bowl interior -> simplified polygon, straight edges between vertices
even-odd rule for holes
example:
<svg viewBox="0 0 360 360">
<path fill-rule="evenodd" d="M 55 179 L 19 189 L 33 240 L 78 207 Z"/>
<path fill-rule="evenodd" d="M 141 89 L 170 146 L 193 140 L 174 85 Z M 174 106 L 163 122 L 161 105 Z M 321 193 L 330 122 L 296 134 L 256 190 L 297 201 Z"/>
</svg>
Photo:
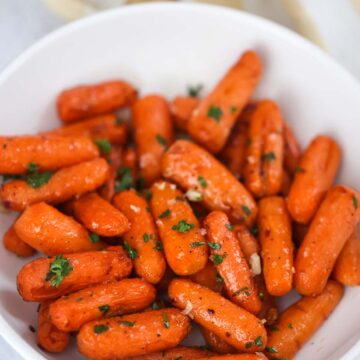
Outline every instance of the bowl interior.
<svg viewBox="0 0 360 360">
<path fill-rule="evenodd" d="M 319 50 L 298 36 L 278 26 L 256 17 L 222 8 L 189 4 L 157 4 L 128 7 L 98 15 L 68 26 L 52 34 L 33 47 L 13 63 L 0 77 L 0 133 L 5 135 L 31 133 L 59 126 L 54 109 L 54 100 L 58 91 L 73 85 L 107 79 L 122 78 L 134 83 L 143 93 L 158 92 L 170 98 L 175 95 L 185 93 L 187 85 L 203 83 L 206 93 L 244 50 L 251 49 L 258 51 L 264 62 L 264 75 L 256 94 L 257 98 L 267 97 L 276 100 L 280 105 L 285 118 L 293 127 L 304 147 L 318 133 L 328 134 L 335 137 L 343 147 L 344 159 L 338 181 L 356 187 L 360 174 L 357 157 L 360 112 L 360 92 L 358 84 L 341 68 Z M 17 272 L 25 262 L 4 251 L 0 251 L 0 290 L 0 333 L 27 359 L 78 359 L 83 358 L 72 349 L 61 355 L 46 354 L 37 347 L 35 336 L 29 329 L 29 325 L 36 325 L 36 305 L 23 302 L 17 294 L 15 282 Z M 338 359 L 345 354 L 344 358 L 352 359 L 354 354 L 360 353 L 360 344 L 354 346 L 360 336 L 360 307 L 355 305 L 360 299 L 360 288 L 347 289 L 344 299 L 325 324 L 299 353 L 296 359 Z M 1 214 L 0 219 L 1 235 L 16 217 L 11 214 Z M 195 331 L 190 343 L 202 343 Z M 291 301 L 291 294 L 285 302 Z"/>
</svg>

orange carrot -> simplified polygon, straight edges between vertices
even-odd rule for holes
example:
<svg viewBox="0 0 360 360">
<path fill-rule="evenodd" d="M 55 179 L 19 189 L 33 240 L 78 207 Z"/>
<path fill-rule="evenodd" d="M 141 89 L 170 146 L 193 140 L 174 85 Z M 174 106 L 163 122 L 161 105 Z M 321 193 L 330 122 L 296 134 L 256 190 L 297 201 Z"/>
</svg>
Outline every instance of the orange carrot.
<svg viewBox="0 0 360 360">
<path fill-rule="evenodd" d="M 254 254 L 259 254 L 260 252 L 260 247 L 258 242 L 246 226 L 242 225 L 235 225 L 234 228 L 234 233 L 240 245 L 240 247 L 246 259 L 250 264 L 251 262 L 251 256 Z"/>
<path fill-rule="evenodd" d="M 200 101 L 198 98 L 189 96 L 176 96 L 172 101 L 170 105 L 170 109 L 174 122 L 176 126 L 179 130 L 186 130 L 188 123 L 193 112 L 198 105 Z"/>
<path fill-rule="evenodd" d="M 5 233 L 3 238 L 3 242 L 4 246 L 8 251 L 12 252 L 18 256 L 23 257 L 30 257 L 36 252 L 35 249 L 30 246 L 25 242 L 19 238 L 15 231 L 13 224 Z"/>
<path fill-rule="evenodd" d="M 284 137 L 284 165 L 287 171 L 291 174 L 293 174 L 295 169 L 299 162 L 301 155 L 301 149 L 299 144 L 292 130 L 287 123 L 284 123 L 284 133 L 283 131 Z"/>
<path fill-rule="evenodd" d="M 220 293 L 223 287 L 223 280 L 219 274 L 218 273 L 213 263 L 214 262 L 208 261 L 205 267 L 201 270 L 196 273 L 189 276 L 190 280 L 203 286 L 207 287 L 216 292 Z"/>
<path fill-rule="evenodd" d="M 256 354 L 242 354 L 224 355 L 214 356 L 210 358 L 213 360 L 259 360 L 267 360 L 267 357 L 263 354 L 259 352 L 254 353 Z M 204 358 L 200 358 L 199 360 L 205 360 L 207 359 L 205 356 Z"/>
<path fill-rule="evenodd" d="M 225 354 L 236 353 L 237 351 L 235 348 L 230 345 L 224 340 L 211 331 L 201 326 L 200 331 L 203 336 L 206 343 L 212 351 L 213 351 L 219 354 Z"/>
</svg>

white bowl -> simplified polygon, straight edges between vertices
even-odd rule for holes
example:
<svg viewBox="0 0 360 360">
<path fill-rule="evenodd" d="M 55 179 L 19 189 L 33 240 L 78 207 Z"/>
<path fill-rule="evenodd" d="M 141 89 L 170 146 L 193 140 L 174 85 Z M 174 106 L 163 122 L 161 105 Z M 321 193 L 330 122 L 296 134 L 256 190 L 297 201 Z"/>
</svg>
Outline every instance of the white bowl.
<svg viewBox="0 0 360 360">
<path fill-rule="evenodd" d="M 103 13 L 69 25 L 49 35 L 28 50 L 9 66 L 0 76 L 0 135 L 32 133 L 58 126 L 59 122 L 56 118 L 54 100 L 61 89 L 78 84 L 122 77 L 132 82 L 144 93 L 159 92 L 170 97 L 185 92 L 188 84 L 203 83 L 207 92 L 245 49 L 255 49 L 262 57 L 266 69 L 256 96 L 274 98 L 280 105 L 286 118 L 291 124 L 304 146 L 315 134 L 324 133 L 334 136 L 342 145 L 344 152 L 344 160 L 338 181 L 357 187 L 360 176 L 359 156 L 360 112 L 360 87 L 352 77 L 323 52 L 299 36 L 286 29 L 265 20 L 237 11 L 203 5 L 158 3 L 149 5 L 130 6 Z M 50 355 L 40 350 L 37 346 L 35 335 L 27 329 L 29 325 L 36 325 L 36 305 L 23 302 L 16 291 L 15 280 L 18 271 L 25 262 L 4 250 L 0 254 L 0 312 L 0 334 L 26 359 L 81 359 L 74 348 L 61 355 Z M 360 288 L 348 288 L 342 302 L 324 325 L 299 353 L 296 359 L 353 359 L 360 354 Z M 13 215 L 0 215 L 1 232 L 5 231 L 14 219 Z"/>
</svg>

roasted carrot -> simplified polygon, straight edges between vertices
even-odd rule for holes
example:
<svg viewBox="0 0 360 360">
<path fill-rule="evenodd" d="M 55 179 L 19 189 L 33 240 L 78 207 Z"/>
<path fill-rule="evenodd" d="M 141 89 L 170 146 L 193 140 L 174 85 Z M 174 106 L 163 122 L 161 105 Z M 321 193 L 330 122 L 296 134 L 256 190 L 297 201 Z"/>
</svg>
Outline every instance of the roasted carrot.
<svg viewBox="0 0 360 360">
<path fill-rule="evenodd" d="M 243 221 L 249 225 L 253 223 L 256 217 L 257 211 L 255 202 L 250 194 L 243 186 L 223 165 L 204 149 L 188 141 L 182 140 L 177 140 L 164 155 L 162 161 L 162 170 L 163 176 L 176 182 L 183 188 L 189 191 L 192 199 L 197 201 L 202 200 L 203 204 L 210 210 L 220 210 L 226 212 L 229 216 L 237 221 Z"/>
<path fill-rule="evenodd" d="M 50 306 L 50 314 L 52 323 L 59 329 L 66 331 L 77 331 L 84 324 L 90 321 L 113 316 L 138 312 L 146 308 L 155 300 L 156 292 L 155 288 L 150 284 L 143 280 L 134 278 L 135 279 L 126 279 L 116 282 L 107 283 L 87 288 L 63 297 L 53 302 Z"/>
<path fill-rule="evenodd" d="M 263 353 L 257 352 L 254 354 L 236 354 L 230 355 L 232 354 L 227 355 L 223 355 L 215 356 L 211 357 L 212 360 L 257 360 L 267 360 L 267 358 Z M 205 360 L 209 358 L 203 357 L 205 358 L 201 358 L 198 360 Z"/>
<path fill-rule="evenodd" d="M 198 105 L 200 101 L 198 98 L 189 96 L 176 96 L 172 101 L 170 105 L 170 111 L 174 121 L 176 127 L 180 130 L 186 130 L 189 121 L 193 111 Z"/>
<path fill-rule="evenodd" d="M 67 89 L 61 92 L 57 98 L 57 109 L 59 117 L 63 122 L 68 123 L 112 111 L 119 108 L 130 105 L 135 99 L 137 95 L 137 92 L 132 85 L 124 81 L 108 81 L 103 83 L 79 86 Z"/>
<path fill-rule="evenodd" d="M 308 146 L 300 160 L 299 164 L 295 170 L 296 171 L 294 179 L 288 195 L 287 205 L 291 216 L 295 221 L 303 224 L 307 224 L 315 214 L 321 202 L 330 188 L 334 179 L 340 163 L 341 151 L 337 143 L 329 137 L 323 136 L 318 136 Z"/>
<path fill-rule="evenodd" d="M 160 160 L 167 147 L 173 142 L 173 128 L 168 106 L 167 101 L 162 97 L 158 95 L 149 95 L 135 102 L 132 108 L 133 116 L 134 134 L 137 153 L 139 157 L 139 164 L 140 170 L 144 178 L 149 185 L 154 181 L 161 177 L 161 171 Z"/>
<path fill-rule="evenodd" d="M 53 175 L 46 178 L 41 176 L 34 178 L 30 181 L 18 180 L 13 180 L 3 185 L 0 191 L 0 197 L 7 208 L 18 211 L 24 210 L 27 206 L 44 201 L 50 204 L 57 204 L 68 200 L 75 196 L 78 196 L 96 189 L 104 183 L 108 176 L 109 172 L 109 167 L 106 160 L 99 158 L 94 160 L 78 164 L 58 171 Z"/>
<path fill-rule="evenodd" d="M 292 175 L 296 169 L 297 164 L 298 165 L 301 155 L 301 149 L 299 144 L 290 126 L 285 122 L 284 125 L 284 133 L 283 131 L 284 139 L 284 165 L 287 171 Z"/>
<path fill-rule="evenodd" d="M 273 296 L 267 291 L 264 279 L 263 274 L 259 275 L 254 278 L 258 292 L 260 300 L 261 298 L 262 305 L 261 309 L 258 315 L 257 314 L 258 318 L 266 320 L 266 326 L 272 325 L 278 318 L 279 313 L 277 305 Z"/>
<path fill-rule="evenodd" d="M 220 293 L 223 287 L 223 280 L 219 273 L 217 271 L 212 261 L 208 261 L 204 268 L 196 273 L 189 276 L 189 279 L 196 283 L 209 288 L 214 291 Z"/>
<path fill-rule="evenodd" d="M 0 137 L 0 174 L 25 174 L 31 166 L 35 166 L 40 170 L 55 170 L 60 168 L 69 166 L 93 159 L 99 155 L 98 147 L 89 139 L 80 137 L 47 136 L 43 135 L 30 135 L 32 136 Z"/>
<path fill-rule="evenodd" d="M 329 316 L 341 299 L 343 294 L 343 287 L 338 283 L 334 281 L 329 281 L 323 291 L 318 295 L 314 297 L 304 297 L 291 306 L 282 313 L 276 325 L 277 331 L 270 332 L 265 350 L 266 355 L 271 359 L 292 359 L 305 342 L 310 338 Z"/>
<path fill-rule="evenodd" d="M 275 102 L 268 100 L 260 101 L 250 116 L 250 123 L 248 131 L 248 138 L 245 163 L 243 169 L 243 174 L 246 187 L 251 191 L 254 196 L 258 198 L 277 194 L 281 190 L 283 171 L 283 155 L 284 151 L 283 128 L 284 123 L 279 109 Z"/>
<path fill-rule="evenodd" d="M 155 284 L 160 281 L 164 274 L 166 265 L 162 249 L 162 244 L 159 239 L 156 227 L 146 200 L 139 195 L 133 190 L 129 190 L 118 193 L 113 200 L 114 206 L 122 212 L 129 220 L 131 224 L 131 228 L 128 232 L 124 234 L 123 239 L 133 260 L 136 274 L 151 283 Z"/>
<path fill-rule="evenodd" d="M 213 352 L 220 354 L 227 354 L 236 353 L 237 351 L 235 348 L 230 345 L 224 340 L 218 336 L 210 330 L 206 328 L 202 327 L 201 326 L 200 331 L 203 336 L 206 343 Z"/>
<path fill-rule="evenodd" d="M 234 304 L 220 295 L 207 288 L 184 279 L 174 279 L 169 286 L 168 292 L 170 299 L 175 306 L 185 310 L 187 314 L 202 326 L 210 330 L 229 344 L 241 351 L 247 352 L 262 351 L 265 346 L 267 338 L 265 328 L 259 319 L 244 309 Z"/>
<path fill-rule="evenodd" d="M 246 51 L 232 67 L 207 97 L 202 100 L 199 105 L 193 112 L 187 126 L 188 133 L 199 143 L 211 152 L 216 153 L 222 149 L 226 142 L 234 123 L 246 104 L 260 79 L 262 67 L 259 57 L 254 51 Z"/>
<path fill-rule="evenodd" d="M 53 325 L 49 313 L 49 307 L 52 302 L 45 302 L 40 305 L 38 313 L 38 322 L 37 337 L 40 347 L 47 351 L 54 353 L 58 353 L 64 351 L 67 347 L 69 343 L 70 334 L 64 331 L 60 330 Z"/>
<path fill-rule="evenodd" d="M 161 310 L 124 316 L 103 320 L 93 321 L 86 324 L 81 328 L 77 336 L 78 350 L 84 355 L 96 360 L 125 359 L 132 356 L 142 355 L 153 352 L 165 350 L 173 347 L 177 345 L 183 340 L 190 330 L 190 320 L 177 309 L 163 309 Z"/>
<path fill-rule="evenodd" d="M 176 185 L 164 181 L 154 183 L 151 189 L 152 196 L 150 202 L 152 213 L 156 221 L 156 223 L 164 249 L 165 256 L 168 264 L 177 275 L 190 275 L 199 271 L 205 267 L 208 259 L 208 253 L 204 237 L 201 232 L 199 223 L 190 206 L 184 198 L 182 192 L 177 189 Z"/>
<path fill-rule="evenodd" d="M 12 252 L 18 256 L 23 257 L 30 257 L 36 252 L 35 249 L 30 246 L 25 242 L 19 238 L 19 237 L 16 233 L 13 224 L 5 233 L 3 237 L 3 242 L 4 246 L 8 251 Z"/>
<path fill-rule="evenodd" d="M 34 301 L 39 302 L 59 297 L 82 289 L 87 287 L 108 281 L 119 280 L 129 275 L 132 269 L 132 265 L 131 261 L 125 252 L 121 247 L 111 247 L 107 250 L 101 251 L 95 251 L 65 255 L 59 255 L 54 258 L 40 258 L 34 260 L 22 267 L 17 278 L 17 287 L 20 294 L 25 301 Z"/>
<path fill-rule="evenodd" d="M 315 295 L 322 292 L 338 257 L 343 247 L 353 231 L 360 218 L 360 210 L 359 208 L 360 198 L 359 194 L 349 187 L 339 185 L 331 189 L 325 198 L 311 223 L 308 231 L 298 250 L 295 262 L 295 285 L 298 292 L 304 295 Z"/>
<path fill-rule="evenodd" d="M 176 360 L 174 359 L 181 360 L 189 360 L 201 358 L 210 358 L 212 355 L 212 353 L 204 349 L 193 347 L 189 347 L 179 346 L 174 348 L 162 351 L 134 357 L 129 358 L 129 360 Z"/>
</svg>

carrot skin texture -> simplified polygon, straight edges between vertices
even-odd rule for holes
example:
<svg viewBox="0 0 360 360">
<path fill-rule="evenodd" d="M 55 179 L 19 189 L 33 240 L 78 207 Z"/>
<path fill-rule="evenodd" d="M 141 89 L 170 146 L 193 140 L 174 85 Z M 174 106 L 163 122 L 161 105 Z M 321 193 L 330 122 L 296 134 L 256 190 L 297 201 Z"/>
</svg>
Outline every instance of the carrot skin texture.
<svg viewBox="0 0 360 360">
<path fill-rule="evenodd" d="M 262 66 L 259 58 L 254 51 L 246 51 L 240 58 L 230 69 L 209 95 L 202 100 L 199 105 L 193 112 L 187 126 L 187 129 L 192 138 L 202 145 L 209 151 L 213 153 L 219 152 L 224 146 L 232 128 L 238 116 L 244 108 L 261 77 Z M 221 111 L 220 116 L 211 117 L 211 109 L 215 108 L 217 112 Z"/>
<path fill-rule="evenodd" d="M 224 282 L 226 292 L 229 298 L 233 302 L 250 312 L 255 314 L 259 312 L 261 308 L 261 302 L 258 296 L 250 270 L 233 230 L 231 230 L 227 227 L 230 223 L 228 218 L 225 213 L 217 211 L 212 211 L 206 218 L 204 222 L 207 233 L 207 238 L 210 243 L 220 244 L 221 249 L 211 249 L 212 257 L 217 256 L 222 256 L 222 262 L 215 265 Z"/>
<path fill-rule="evenodd" d="M 172 180 L 178 184 L 184 189 L 189 190 L 195 190 L 201 193 L 203 197 L 202 203 L 210 210 L 217 210 L 224 211 L 229 216 L 238 222 L 242 221 L 248 225 L 252 225 L 255 220 L 257 213 L 257 208 L 254 200 L 251 195 L 235 177 L 217 160 L 209 153 L 200 147 L 188 141 L 182 140 L 177 140 L 164 155 L 162 161 L 162 173 L 165 178 Z M 202 187 L 198 180 L 200 176 L 204 178 L 207 184 L 206 188 Z"/>
<path fill-rule="evenodd" d="M 295 169 L 299 162 L 301 157 L 301 149 L 299 144 L 290 126 L 286 123 L 284 123 L 284 165 L 287 171 L 291 174 L 293 174 Z"/>
<path fill-rule="evenodd" d="M 149 306 L 155 300 L 156 292 L 155 288 L 150 284 L 140 279 L 135 278 L 133 279 L 125 279 L 118 282 L 107 283 L 84 289 L 61 298 L 53 302 L 50 306 L 50 314 L 52 323 L 59 329 L 69 332 L 78 330 L 81 326 L 90 321 L 97 320 L 105 317 L 139 312 Z M 110 307 L 102 311 L 100 310 L 103 305 Z"/>
<path fill-rule="evenodd" d="M 292 289 L 293 275 L 293 254 L 294 250 L 292 241 L 291 222 L 284 198 L 274 196 L 262 199 L 259 204 L 259 214 L 258 218 L 259 232 L 259 237 L 262 249 L 263 269 L 266 288 L 271 295 L 278 296 L 283 296 Z"/>
<path fill-rule="evenodd" d="M 204 268 L 199 271 L 196 273 L 189 276 L 189 279 L 194 282 L 210 289 L 215 292 L 216 292 L 220 293 L 223 287 L 221 280 L 217 275 L 217 271 L 214 265 L 211 261 L 208 261 Z"/>
<path fill-rule="evenodd" d="M 183 340 L 190 330 L 190 323 L 189 318 L 184 315 L 177 309 L 163 309 L 161 310 L 123 316 L 100 321 L 89 322 L 83 326 L 77 336 L 78 349 L 80 353 L 95 360 L 101 360 L 124 359 L 133 356 L 143 355 L 152 352 L 165 350 L 173 347 L 179 344 Z M 108 327 L 107 331 L 97 334 L 93 331 L 96 325 L 104 325 Z M 134 323 L 133 326 L 126 326 L 123 321 Z"/>
<path fill-rule="evenodd" d="M 187 130 L 187 125 L 191 117 L 192 113 L 198 105 L 200 101 L 198 98 L 189 96 L 176 96 L 172 101 L 170 105 L 170 111 L 176 127 L 180 130 Z"/>
<path fill-rule="evenodd" d="M 15 254 L 20 257 L 29 257 L 33 255 L 36 251 L 35 249 L 30 246 L 25 242 L 19 238 L 15 231 L 14 226 L 11 226 L 5 233 L 3 239 L 3 243 L 5 248 L 9 251 Z"/>
<path fill-rule="evenodd" d="M 119 192 L 113 199 L 113 205 L 123 213 L 129 220 L 131 224 L 130 230 L 123 235 L 123 239 L 136 251 L 137 255 L 133 261 L 136 274 L 152 284 L 158 283 L 162 278 L 165 272 L 166 265 L 164 256 L 162 251 L 156 249 L 157 242 L 159 241 L 158 234 L 155 224 L 150 212 L 147 201 L 133 190 Z"/>
<path fill-rule="evenodd" d="M 169 286 L 168 293 L 171 301 L 178 308 L 185 309 L 190 301 L 192 308 L 189 314 L 193 319 L 203 327 L 213 332 L 218 336 L 237 349 L 244 352 L 262 351 L 265 346 L 267 337 L 265 329 L 260 320 L 244 309 L 236 305 L 209 289 L 185 279 L 174 279 Z M 256 346 L 254 342 L 256 338 L 262 339 L 262 345 Z M 248 342 L 252 342 L 252 346 L 248 348 L 244 345 Z"/>
<path fill-rule="evenodd" d="M 260 254 L 260 247 L 258 242 L 256 238 L 252 235 L 247 227 L 243 225 L 234 225 L 234 233 L 239 243 L 241 250 L 243 253 L 247 261 L 249 262 L 252 255 L 255 254 Z"/>
<path fill-rule="evenodd" d="M 52 302 L 46 302 L 39 305 L 38 318 L 37 339 L 40 347 L 49 352 L 54 353 L 59 353 L 64 351 L 67 347 L 69 343 L 70 338 L 70 334 L 61 330 L 60 330 L 53 325 L 49 313 L 49 308 Z"/>
<path fill-rule="evenodd" d="M 298 292 L 303 295 L 315 295 L 322 292 L 332 271 L 336 261 L 343 247 L 353 231 L 360 218 L 360 208 L 356 205 L 360 203 L 360 197 L 358 193 L 349 187 L 338 185 L 331 189 L 326 196 L 311 223 L 308 231 L 298 250 L 295 262 L 295 286 Z"/>
<path fill-rule="evenodd" d="M 35 163 L 40 170 L 55 170 L 60 168 L 74 165 L 82 162 L 91 160 L 99 156 L 99 152 L 97 146 L 89 139 L 78 137 L 46 136 L 45 135 L 29 135 L 31 136 L 0 137 L 0 174 L 25 174 L 30 163 Z"/>
<path fill-rule="evenodd" d="M 254 354 L 234 354 L 214 356 L 211 357 L 212 360 L 265 360 L 269 359 L 263 354 L 258 352 Z M 208 358 L 202 358 L 198 360 L 205 360 Z"/>
<path fill-rule="evenodd" d="M 60 118 L 64 123 L 69 123 L 115 110 L 131 104 L 135 100 L 137 93 L 133 86 L 124 81 L 108 81 L 96 84 L 83 85 L 67 89 L 61 92 L 57 98 L 57 111 Z"/>
<path fill-rule="evenodd" d="M 204 243 L 205 239 L 200 233 L 200 225 L 190 206 L 184 198 L 182 192 L 175 187 L 177 185 L 162 181 L 154 183 L 151 188 L 152 196 L 150 203 L 152 213 L 155 219 L 161 240 L 163 244 L 165 256 L 168 264 L 173 271 L 178 275 L 184 276 L 193 274 L 204 268 L 208 259 L 208 253 L 206 245 L 196 246 L 192 244 L 199 242 Z M 177 226 L 182 221 L 186 221 L 187 224 L 190 224 L 194 227 L 184 232 L 180 232 L 172 227 Z M 170 211 L 169 215 L 165 217 L 161 217 L 166 211 Z"/>
<path fill-rule="evenodd" d="M 305 342 L 310 338 L 329 316 L 341 299 L 343 295 L 343 287 L 339 283 L 330 280 L 324 289 L 322 293 L 314 297 L 304 297 L 291 306 L 282 313 L 276 325 L 279 330 L 274 332 L 270 332 L 267 343 L 267 347 L 276 349 L 276 353 L 265 352 L 267 356 L 271 359 L 285 358 L 292 359 Z"/>
<path fill-rule="evenodd" d="M 25 301 L 31 301 L 40 302 L 56 298 L 82 289 L 91 286 L 108 281 L 120 280 L 130 274 L 132 269 L 132 265 L 131 261 L 122 247 L 111 247 L 103 251 L 95 251 L 65 255 L 73 269 L 63 280 L 58 287 L 51 286 L 49 281 L 45 280 L 50 268 L 50 264 L 54 262 L 54 258 L 42 258 L 36 259 L 23 266 L 17 277 L 17 287 L 19 293 Z"/>
<path fill-rule="evenodd" d="M 207 329 L 201 326 L 200 331 L 206 343 L 213 352 L 220 354 L 227 354 L 236 353 L 237 351 L 235 348 L 230 345 L 225 341 L 210 330 Z"/>
<path fill-rule="evenodd" d="M 168 105 L 166 99 L 158 95 L 149 95 L 135 102 L 132 108 L 133 117 L 134 133 L 136 148 L 139 159 L 139 165 L 141 173 L 149 185 L 161 177 L 161 170 L 160 161 L 163 154 L 166 149 L 173 141 L 173 128 Z"/>
<path fill-rule="evenodd" d="M 332 184 L 340 164 L 341 156 L 341 151 L 337 143 L 329 137 L 325 136 L 317 136 L 309 145 L 302 156 L 299 163 L 299 169 L 296 173 L 288 195 L 287 204 L 291 217 L 297 222 L 303 224 L 308 224 L 316 212 L 321 202 L 330 188 Z"/>
<path fill-rule="evenodd" d="M 38 188 L 34 188 L 28 184 L 23 180 L 13 180 L 3 185 L 0 190 L 0 197 L 7 207 L 16 211 L 23 211 L 27 206 L 44 201 L 50 204 L 58 204 L 66 201 L 76 196 L 95 190 L 105 182 L 109 174 L 109 167 L 105 159 L 99 158 L 94 160 L 78 164 L 67 168 L 61 169 L 52 176 L 47 183 Z"/>
</svg>

